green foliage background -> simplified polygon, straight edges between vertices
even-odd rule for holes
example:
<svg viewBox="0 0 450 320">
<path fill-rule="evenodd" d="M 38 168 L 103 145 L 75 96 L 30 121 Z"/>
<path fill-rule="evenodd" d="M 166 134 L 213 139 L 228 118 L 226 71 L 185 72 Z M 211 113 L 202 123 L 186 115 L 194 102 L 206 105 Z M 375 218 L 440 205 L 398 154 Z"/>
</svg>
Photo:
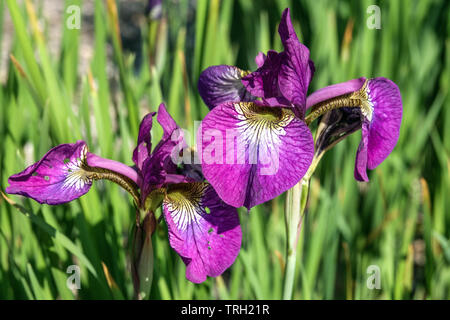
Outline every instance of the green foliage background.
<svg viewBox="0 0 450 320">
<path fill-rule="evenodd" d="M 62 38 L 60 55 L 49 53 L 46 22 L 41 20 L 41 34 L 32 16 L 41 17 L 40 1 L 32 1 L 34 9 L 14 0 L 0 0 L 0 41 L 3 35 L 4 17 L 10 14 L 15 25 L 12 52 L 0 47 L 1 56 L 12 54 L 21 66 L 23 73 L 9 59 L 7 81 L 0 87 L 0 185 L 3 192 L 9 176 L 22 170 L 56 144 L 86 140 L 92 152 L 130 164 L 140 118 L 164 101 L 179 124 L 192 132 L 194 120 L 201 120 L 208 110 L 198 95 L 196 86 L 200 71 L 211 65 L 232 64 L 251 71 L 256 68 L 254 58 L 258 52 L 281 48 L 277 27 L 283 9 L 289 6 L 300 40 L 310 48 L 316 71 L 310 90 L 362 76 L 370 77 L 385 76 L 397 83 L 402 93 L 404 114 L 398 145 L 388 159 L 370 174 L 370 184 L 358 184 L 352 176 L 360 132 L 355 133 L 326 154 L 311 184 L 311 191 L 299 246 L 294 299 L 450 299 L 450 95 L 450 3 L 444 0 L 356 1 L 268 1 L 228 0 L 164 1 L 164 20 L 148 21 L 142 25 L 144 58 L 141 73 L 135 76 L 132 71 L 133 57 L 121 50 L 106 1 L 65 0 L 66 7 L 95 2 L 94 56 L 88 72 L 79 73 L 80 30 L 70 30 L 61 25 Z M 127 257 L 130 229 L 135 217 L 131 198 L 115 185 L 97 182 L 88 194 L 70 204 L 51 207 L 17 196 L 8 196 L 19 205 L 13 206 L 0 196 L 0 299 L 91 299 L 132 298 L 133 292 Z M 277 299 L 281 298 L 285 248 L 283 196 L 255 208 L 249 213 L 240 211 L 243 234 L 242 249 L 234 265 L 220 277 L 195 285 L 184 279 L 185 265 L 169 247 L 166 226 L 162 223 L 153 238 L 155 250 L 155 271 L 151 299 Z M 66 288 L 66 268 L 73 263 L 81 267 L 81 290 L 73 292 Z M 375 3 L 381 7 L 381 30 L 370 30 L 366 25 L 367 7 Z M 369 265 L 378 265 L 381 271 L 381 290 L 369 290 L 366 285 Z M 154 141 L 161 135 L 161 129 L 154 128 Z M 113 283 L 108 284 L 103 263 Z"/>
</svg>

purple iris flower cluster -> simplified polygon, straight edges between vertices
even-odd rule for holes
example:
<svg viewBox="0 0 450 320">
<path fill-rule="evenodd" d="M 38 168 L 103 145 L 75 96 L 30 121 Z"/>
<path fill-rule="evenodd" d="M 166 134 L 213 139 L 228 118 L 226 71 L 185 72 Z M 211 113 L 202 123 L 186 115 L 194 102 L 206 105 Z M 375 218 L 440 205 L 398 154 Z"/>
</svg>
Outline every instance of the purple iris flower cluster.
<svg viewBox="0 0 450 320">
<path fill-rule="evenodd" d="M 249 209 L 278 196 L 301 181 L 310 167 L 313 159 L 351 133 L 361 129 L 362 137 L 356 155 L 355 178 L 360 181 L 368 181 L 367 169 L 374 169 L 391 153 L 398 140 L 402 114 L 402 103 L 399 89 L 391 80 L 383 78 L 360 78 L 322 88 L 308 96 L 307 91 L 315 70 L 308 48 L 299 41 L 291 22 L 289 8 L 283 12 L 278 31 L 284 48 L 282 52 L 270 51 L 258 54 L 256 58 L 258 69 L 252 72 L 226 65 L 212 66 L 203 71 L 198 82 L 199 93 L 210 111 L 202 121 L 198 134 L 197 151 L 201 159 L 201 174 L 191 175 L 187 167 L 173 162 L 174 149 L 187 146 L 179 127 L 161 104 L 157 113 L 157 120 L 164 132 L 160 142 L 152 149 L 150 133 L 156 113 L 149 113 L 141 122 L 137 144 L 132 156 L 134 167 L 90 153 L 84 141 L 60 145 L 48 151 L 41 160 L 9 178 L 8 193 L 23 195 L 44 204 L 57 205 L 77 199 L 89 191 L 94 180 L 106 179 L 117 183 L 132 195 L 137 211 L 153 217 L 157 208 L 162 206 L 162 214 L 167 224 L 170 244 L 186 265 L 186 278 L 196 284 L 205 281 L 207 276 L 217 277 L 233 264 L 240 250 L 242 235 L 237 208 L 244 206 Z M 325 124 L 314 140 L 308 125 L 318 117 Z"/>
</svg>

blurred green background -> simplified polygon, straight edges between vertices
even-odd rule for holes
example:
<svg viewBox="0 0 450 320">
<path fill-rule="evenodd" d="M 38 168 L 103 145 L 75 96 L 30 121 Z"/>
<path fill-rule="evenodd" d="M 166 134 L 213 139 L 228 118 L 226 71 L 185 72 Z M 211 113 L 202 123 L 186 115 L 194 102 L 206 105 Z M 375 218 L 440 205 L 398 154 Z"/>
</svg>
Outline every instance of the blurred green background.
<svg viewBox="0 0 450 320">
<path fill-rule="evenodd" d="M 450 1 L 358 1 L 267 1 L 231 0 L 163 1 L 162 19 L 148 19 L 143 11 L 144 4 L 117 6 L 120 18 L 115 17 L 113 1 L 62 0 L 30 1 L 0 0 L 0 187 L 4 192 L 8 177 L 41 158 L 46 151 L 58 144 L 86 140 L 92 152 L 130 164 L 140 118 L 164 102 L 181 127 L 193 131 L 193 121 L 200 120 L 209 111 L 198 95 L 196 86 L 200 72 L 210 65 L 231 64 L 250 70 L 256 69 L 254 58 L 259 51 L 282 50 L 277 30 L 283 8 L 289 7 L 299 39 L 310 48 L 316 71 L 309 92 L 327 85 L 359 77 L 387 76 L 398 84 L 402 94 L 404 113 L 399 142 L 390 157 L 370 174 L 370 184 L 357 183 L 352 176 L 360 132 L 355 133 L 326 154 L 311 182 L 311 190 L 300 240 L 294 289 L 294 299 L 450 299 L 450 36 Z M 0 196 L 0 299 L 90 299 L 133 298 L 133 290 L 127 255 L 134 210 L 131 198 L 116 185 L 100 182 L 86 195 L 70 204 L 51 207 L 14 195 L 8 197 L 22 206 L 20 211 Z M 195 285 L 184 279 L 185 266 L 168 244 L 166 225 L 161 224 L 153 238 L 155 250 L 155 272 L 150 299 L 279 299 L 282 293 L 285 247 L 284 200 L 283 196 L 252 209 L 251 213 L 240 211 L 243 234 L 242 249 L 234 265 L 220 277 Z M 81 289 L 72 291 L 66 287 L 67 267 L 75 264 L 81 267 Z M 369 29 L 367 7 L 374 3 L 381 7 L 381 29 Z M 72 16 L 65 9 L 73 4 L 81 7 L 81 29 L 68 29 L 66 22 Z M 369 289 L 367 268 L 372 265 L 379 266 L 381 273 L 381 289 Z M 153 131 L 155 142 L 162 134 L 157 126 Z"/>
</svg>

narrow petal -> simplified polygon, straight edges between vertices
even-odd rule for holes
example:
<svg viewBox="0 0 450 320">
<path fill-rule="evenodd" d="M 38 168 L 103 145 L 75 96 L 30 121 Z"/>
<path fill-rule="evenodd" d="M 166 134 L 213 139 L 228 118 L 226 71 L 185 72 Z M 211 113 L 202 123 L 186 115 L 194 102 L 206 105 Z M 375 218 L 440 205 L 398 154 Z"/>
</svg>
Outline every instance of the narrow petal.
<svg viewBox="0 0 450 320">
<path fill-rule="evenodd" d="M 255 99 L 245 88 L 241 81 L 241 79 L 248 73 L 236 67 L 226 65 L 210 66 L 200 74 L 198 85 L 199 93 L 206 105 L 211 109 L 220 104 L 226 102 L 254 101 Z"/>
<path fill-rule="evenodd" d="M 20 173 L 11 176 L 8 180 L 10 186 L 6 188 L 6 193 L 17 194 L 32 198 L 41 204 L 45 203 L 54 205 L 69 202 L 80 197 L 89 191 L 92 184 L 92 180 L 86 173 L 83 166 L 86 161 L 87 147 L 85 141 L 78 141 L 77 143 L 60 145 L 48 151 L 40 161 L 30 166 Z"/>
<path fill-rule="evenodd" d="M 360 89 L 363 85 L 366 79 L 366 78 L 362 77 L 357 79 L 353 79 L 345 82 L 331 85 L 320 89 L 314 92 L 307 97 L 306 105 L 307 109 L 319 103 L 327 100 L 336 97 L 354 92 Z"/>
<path fill-rule="evenodd" d="M 375 78 L 369 80 L 367 88 L 369 101 L 373 109 L 373 115 L 369 117 L 370 125 L 368 136 L 368 150 L 367 167 L 371 170 L 377 167 L 393 150 L 399 138 L 402 115 L 402 102 L 400 92 L 396 84 L 390 80 L 385 78 Z"/>
<path fill-rule="evenodd" d="M 141 122 L 139 132 L 137 143 L 137 147 L 135 149 L 133 153 L 133 161 L 140 170 L 142 170 L 142 166 L 143 162 L 147 159 L 151 152 L 151 132 L 153 116 L 157 113 L 153 112 L 146 115 Z"/>
<path fill-rule="evenodd" d="M 281 40 L 285 49 L 286 57 L 281 63 L 278 81 L 281 94 L 295 106 L 299 115 L 304 115 L 306 110 L 306 98 L 308 87 L 314 72 L 314 64 L 309 58 L 310 54 L 309 49 L 301 43 L 299 41 L 291 22 L 289 9 L 286 9 L 283 13 L 279 27 L 279 32 Z"/>
<path fill-rule="evenodd" d="M 182 258 L 187 267 L 186 272 L 187 279 L 195 283 L 200 283 L 206 280 L 206 276 L 217 277 L 233 264 L 240 250 L 242 236 L 238 213 L 236 209 L 224 203 L 218 196 L 210 185 L 206 183 L 197 182 L 172 185 L 169 189 L 163 203 L 164 216 L 168 225 L 170 245 Z"/>
<path fill-rule="evenodd" d="M 291 9 L 287 8 L 283 11 L 279 26 L 278 31 L 279 34 L 282 42 L 284 43 L 286 41 L 290 39 L 296 40 L 297 42 L 299 41 L 294 28 L 291 21 L 290 14 L 290 10 Z"/>
<path fill-rule="evenodd" d="M 295 185 L 305 174 L 312 160 L 314 148 L 312 136 L 307 126 L 300 120 L 288 108 L 265 107 L 250 103 L 226 103 L 215 108 L 205 117 L 199 130 L 198 149 L 202 151 L 202 170 L 205 177 L 225 202 L 235 207 L 245 206 L 249 208 L 274 198 Z"/>
<path fill-rule="evenodd" d="M 182 131 L 167 111 L 164 104 L 160 104 L 158 111 L 157 120 L 163 129 L 163 136 L 160 141 L 151 154 L 144 162 L 142 166 L 142 183 L 141 187 L 143 200 L 154 189 L 162 186 L 167 183 L 167 179 L 168 175 L 177 173 L 177 165 L 174 161 L 176 155 L 187 146 L 184 139 Z"/>
<path fill-rule="evenodd" d="M 161 104 L 158 110 L 157 120 L 163 129 L 163 136 L 158 144 L 153 151 L 152 154 L 153 161 L 158 160 L 163 166 L 161 167 L 170 173 L 175 173 L 177 164 L 173 160 L 178 152 L 187 147 L 187 145 L 184 139 L 183 132 L 181 129 L 167 111 L 164 104 Z"/>
</svg>

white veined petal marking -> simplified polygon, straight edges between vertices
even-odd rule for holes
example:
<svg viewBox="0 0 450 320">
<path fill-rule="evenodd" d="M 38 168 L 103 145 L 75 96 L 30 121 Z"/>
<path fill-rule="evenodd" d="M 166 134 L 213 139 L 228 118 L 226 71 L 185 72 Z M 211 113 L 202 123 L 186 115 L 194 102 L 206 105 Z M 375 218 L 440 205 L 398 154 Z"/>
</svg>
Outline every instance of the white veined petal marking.
<svg viewBox="0 0 450 320">
<path fill-rule="evenodd" d="M 281 136 L 286 135 L 285 127 L 289 125 L 294 118 L 294 115 L 292 111 L 284 108 L 279 108 L 258 106 L 253 103 L 246 103 L 243 102 L 234 104 L 235 111 L 238 113 L 237 118 L 240 120 L 237 124 L 237 128 L 244 141 L 248 144 L 250 157 L 256 157 L 257 154 L 260 147 L 265 151 L 264 154 L 281 144 Z"/>
<path fill-rule="evenodd" d="M 85 187 L 84 186 L 92 184 L 92 178 L 90 178 L 88 173 L 83 169 L 83 165 L 85 165 L 86 161 L 87 150 L 87 146 L 83 146 L 80 153 L 79 157 L 74 157 L 64 164 L 64 169 L 66 173 L 66 177 L 63 184 L 62 188 L 69 188 L 79 190 Z"/>
<path fill-rule="evenodd" d="M 200 224 L 200 219 L 205 213 L 202 203 L 202 198 L 208 186 L 208 183 L 196 182 L 194 183 L 183 183 L 175 185 L 170 189 L 164 201 L 164 205 L 166 206 L 173 221 L 175 223 L 179 230 L 184 231 L 191 225 L 195 223 Z"/>
</svg>

